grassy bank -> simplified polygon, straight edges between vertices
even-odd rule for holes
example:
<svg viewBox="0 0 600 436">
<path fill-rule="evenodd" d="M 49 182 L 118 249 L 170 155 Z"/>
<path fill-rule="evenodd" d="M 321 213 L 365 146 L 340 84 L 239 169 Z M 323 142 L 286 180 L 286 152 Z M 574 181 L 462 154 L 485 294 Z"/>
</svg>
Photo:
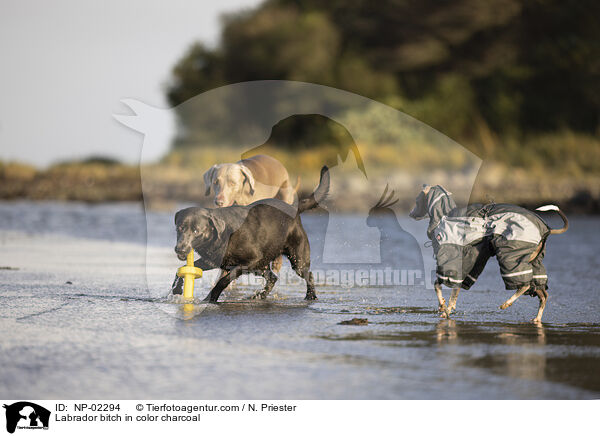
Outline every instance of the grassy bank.
<svg viewBox="0 0 600 436">
<path fill-rule="evenodd" d="M 600 142 L 593 137 L 570 134 L 559 136 L 537 137 L 524 144 L 508 141 L 502 144 L 496 142 L 482 165 L 472 186 L 466 170 L 468 166 L 463 154 L 440 154 L 428 145 L 415 143 L 399 151 L 397 146 L 384 144 L 376 147 L 359 146 L 368 170 L 368 181 L 356 167 L 352 153 L 344 165 L 342 176 L 338 173 L 342 191 L 349 193 L 338 205 L 344 211 L 363 211 L 376 203 L 380 195 L 379 188 L 388 183 L 400 199 L 398 207 L 403 210 L 410 208 L 421 183 L 436 180 L 452 191 L 470 197 L 472 202 L 507 202 L 532 207 L 547 203 L 559 204 L 566 212 L 600 214 Z M 140 201 L 143 197 L 149 207 L 156 208 L 170 207 L 178 202 L 189 202 L 208 206 L 210 198 L 205 197 L 202 173 L 216 162 L 234 162 L 240 158 L 240 150 L 226 147 L 211 147 L 189 152 L 173 151 L 159 163 L 141 167 L 124 165 L 107 160 L 96 159 L 80 162 L 68 162 L 41 169 L 18 163 L 0 163 L 0 199 L 9 200 L 16 199 L 98 202 L 117 201 Z M 301 180 L 300 194 L 308 194 L 316 184 L 320 167 L 338 154 L 333 146 L 291 152 L 280 149 L 263 150 L 279 159 L 288 169 L 293 182 Z"/>
<path fill-rule="evenodd" d="M 141 200 L 141 184 L 139 167 L 129 166 L 116 163 L 92 162 L 75 162 L 56 165 L 44 170 L 38 169 L 29 165 L 13 162 L 5 163 L 0 162 L 0 198 L 7 200 L 21 199 L 98 202 L 117 201 L 132 201 Z"/>
</svg>

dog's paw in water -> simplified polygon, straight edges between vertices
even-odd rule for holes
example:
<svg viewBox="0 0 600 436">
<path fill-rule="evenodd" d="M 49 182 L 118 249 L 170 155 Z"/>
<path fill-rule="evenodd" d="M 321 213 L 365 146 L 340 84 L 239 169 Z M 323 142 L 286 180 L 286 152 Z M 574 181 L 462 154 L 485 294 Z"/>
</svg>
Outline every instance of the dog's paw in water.
<svg viewBox="0 0 600 436">
<path fill-rule="evenodd" d="M 440 318 L 450 318 L 450 312 L 451 312 L 446 306 L 444 301 L 444 304 L 440 304 L 438 307 L 438 311 Z"/>
</svg>

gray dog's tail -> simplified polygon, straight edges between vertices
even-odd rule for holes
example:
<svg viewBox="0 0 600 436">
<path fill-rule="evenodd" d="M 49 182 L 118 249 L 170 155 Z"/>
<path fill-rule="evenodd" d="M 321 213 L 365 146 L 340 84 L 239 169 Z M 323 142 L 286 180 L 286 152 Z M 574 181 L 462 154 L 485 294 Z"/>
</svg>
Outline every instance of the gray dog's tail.
<svg viewBox="0 0 600 436">
<path fill-rule="evenodd" d="M 298 214 L 310 209 L 317 207 L 318 203 L 324 200 L 329 192 L 330 184 L 330 178 L 329 171 L 327 166 L 323 166 L 321 170 L 320 176 L 320 180 L 319 184 L 313 193 L 309 197 L 300 200 L 298 206 Z"/>
<path fill-rule="evenodd" d="M 561 234 L 565 232 L 566 232 L 569 227 L 569 223 L 567 218 L 564 213 L 560 210 L 558 206 L 554 205 L 547 205 L 539 207 L 535 210 L 540 211 L 555 211 L 559 214 L 563 221 L 563 227 L 559 229 L 552 229 L 550 230 L 550 234 Z"/>
</svg>

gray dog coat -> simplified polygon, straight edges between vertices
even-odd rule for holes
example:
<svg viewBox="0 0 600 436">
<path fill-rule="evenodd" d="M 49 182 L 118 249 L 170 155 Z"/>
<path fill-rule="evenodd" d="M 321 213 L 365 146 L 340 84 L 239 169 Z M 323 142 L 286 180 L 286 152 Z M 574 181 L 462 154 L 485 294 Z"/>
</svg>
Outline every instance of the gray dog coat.
<svg viewBox="0 0 600 436">
<path fill-rule="evenodd" d="M 430 217 L 428 236 L 432 241 L 437 264 L 436 274 L 439 282 L 448 286 L 469 289 L 475 282 L 483 270 L 490 257 L 496 256 L 500 267 L 501 275 L 507 289 L 515 289 L 528 284 L 539 289 L 547 289 L 547 273 L 542 262 L 545 252 L 545 241 L 550 233 L 550 228 L 538 215 L 526 209 L 510 204 L 474 204 L 461 208 L 456 207 L 450 193 L 441 186 L 437 185 L 430 188 L 428 193 L 421 192 L 410 216 L 416 219 Z M 537 256 L 530 262 L 531 257 L 541 243 L 542 247 Z"/>
</svg>

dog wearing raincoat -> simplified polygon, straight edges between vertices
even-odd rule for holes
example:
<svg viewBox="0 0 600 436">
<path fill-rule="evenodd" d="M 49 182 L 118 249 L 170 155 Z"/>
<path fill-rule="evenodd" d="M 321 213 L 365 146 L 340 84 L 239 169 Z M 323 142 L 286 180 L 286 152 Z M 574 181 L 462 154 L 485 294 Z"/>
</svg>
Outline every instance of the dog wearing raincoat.
<svg viewBox="0 0 600 436">
<path fill-rule="evenodd" d="M 451 312 L 455 310 L 460 289 L 469 289 L 475 282 L 483 270 L 490 257 L 496 256 L 506 289 L 517 291 L 500 308 L 505 309 L 512 305 L 517 298 L 526 293 L 539 298 L 539 308 L 533 322 L 540 323 L 548 296 L 547 273 L 542 262 L 545 252 L 545 244 L 549 235 L 564 233 L 568 227 L 568 219 L 556 205 L 541 206 L 538 211 L 555 211 L 563 218 L 564 226 L 559 229 L 551 229 L 536 213 L 515 205 L 507 204 L 475 204 L 458 208 L 450 193 L 440 185 L 430 186 L 425 184 L 416 199 L 416 203 L 409 216 L 417 220 L 429 217 L 427 234 L 432 243 L 436 261 L 436 271 L 437 279 L 434 286 L 442 317 L 449 317 Z M 447 306 L 442 294 L 442 284 L 452 288 L 450 299 Z"/>
</svg>

